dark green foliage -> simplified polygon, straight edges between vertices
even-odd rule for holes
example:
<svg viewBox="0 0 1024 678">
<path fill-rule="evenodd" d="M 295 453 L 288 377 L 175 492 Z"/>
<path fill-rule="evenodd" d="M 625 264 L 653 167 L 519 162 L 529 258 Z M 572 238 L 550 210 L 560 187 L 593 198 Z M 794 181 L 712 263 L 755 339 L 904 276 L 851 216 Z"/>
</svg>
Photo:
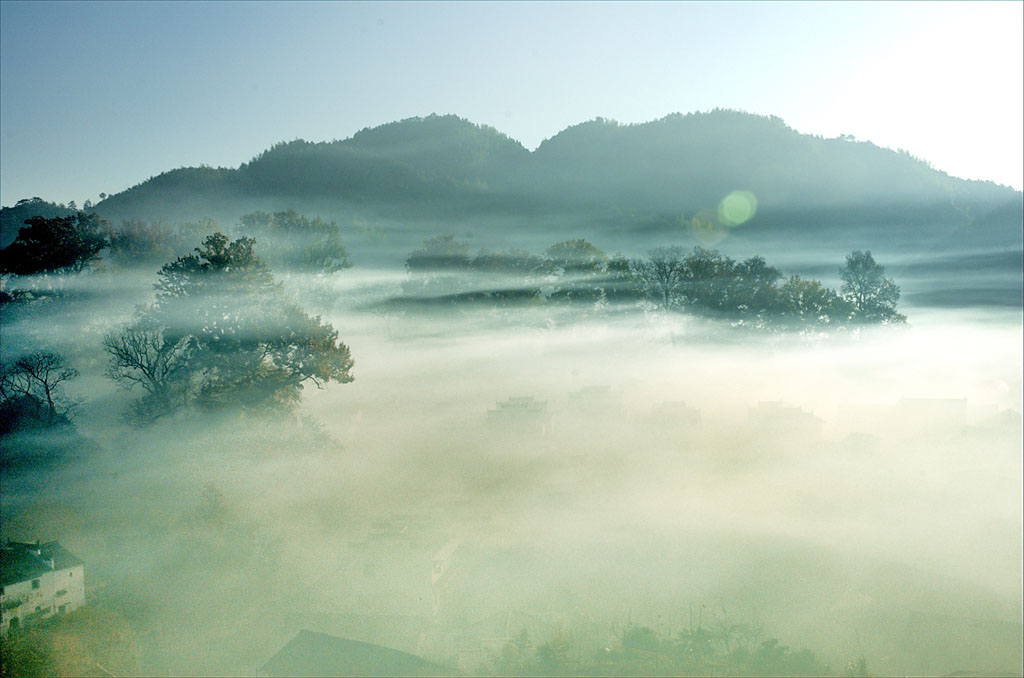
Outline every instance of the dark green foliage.
<svg viewBox="0 0 1024 678">
<path fill-rule="evenodd" d="M 467 292 L 468 284 L 466 274 L 470 266 L 469 246 L 465 243 L 456 241 L 453 234 L 435 236 L 425 241 L 423 247 L 412 252 L 406 260 L 406 269 L 410 276 L 403 286 L 403 292 L 406 297 L 418 299 L 448 299 Z"/>
<path fill-rule="evenodd" d="M 309 316 L 290 299 L 253 249 L 255 240 L 246 237 L 233 241 L 217 232 L 205 239 L 201 248 L 162 267 L 158 273 L 155 305 L 142 310 L 134 323 L 105 337 L 104 344 L 112 362 L 107 375 L 130 388 L 138 384 L 147 392 L 133 413 L 151 420 L 191 403 L 203 409 L 215 410 L 233 406 L 262 411 L 288 411 L 297 403 L 303 384 L 310 381 L 319 387 L 331 381 L 350 383 L 353 363 L 348 347 L 338 341 L 337 331 L 318 317 Z"/>
<path fill-rule="evenodd" d="M 686 309 L 690 311 L 730 319 L 751 319 L 761 323 L 773 323 L 798 327 L 810 325 L 840 325 L 850 320 L 854 306 L 834 291 L 823 287 L 820 282 L 792 277 L 781 286 L 776 285 L 783 275 L 779 270 L 768 265 L 763 258 L 756 256 L 739 263 L 717 251 L 697 247 L 689 254 L 679 247 L 653 249 L 648 259 L 633 262 L 634 275 L 641 282 L 651 301 L 664 309 Z"/>
<path fill-rule="evenodd" d="M 47 428 L 69 424 L 74 404 L 63 391 L 65 383 L 79 377 L 79 371 L 67 365 L 63 356 L 49 351 L 38 351 L 21 357 L 9 364 L 0 364 L 0 435 L 20 430 Z"/>
<path fill-rule="evenodd" d="M 53 218 L 35 217 L 29 218 L 13 243 L 0 252 L 0 273 L 19 275 L 28 275 L 40 273 L 79 272 L 98 258 L 98 253 L 108 244 L 105 236 L 106 224 L 98 215 L 79 212 L 70 216 Z"/>
<path fill-rule="evenodd" d="M 470 267 L 469 245 L 455 240 L 452 234 L 435 236 L 425 241 L 423 248 L 413 251 L 406 260 L 406 270 L 411 273 L 428 273 L 444 271 L 464 271 Z"/>
<path fill-rule="evenodd" d="M 262 258 L 277 269 L 303 273 L 326 274 L 338 272 L 351 266 L 336 223 L 326 221 L 318 217 L 311 219 L 299 214 L 293 210 L 272 213 L 257 212 L 241 216 L 239 230 L 242 235 L 254 238 L 260 243 L 259 248 Z"/>
<path fill-rule="evenodd" d="M 636 274 L 627 258 L 621 254 L 617 254 L 609 259 L 603 277 L 599 278 L 599 283 L 604 291 L 604 295 L 608 302 L 619 304 L 635 303 L 643 297 L 643 284 Z"/>
<path fill-rule="evenodd" d="M 792 276 L 777 290 L 778 302 L 778 310 L 782 318 L 797 324 L 841 324 L 848 321 L 854 315 L 854 306 L 833 290 L 824 287 L 820 282 L 812 280 L 804 280 L 797 276 Z"/>
<path fill-rule="evenodd" d="M 422 118 L 412 118 L 360 131 L 343 144 L 405 163 L 423 174 L 440 176 L 465 187 L 477 190 L 498 188 L 492 184 L 505 176 L 507 172 L 528 160 L 529 154 L 522 145 L 494 129 L 484 125 L 477 125 L 453 115 L 432 115 Z"/>
<path fill-rule="evenodd" d="M 698 246 L 689 251 L 679 245 L 654 248 L 646 258 L 630 261 L 620 254 L 610 259 L 587 240 L 564 241 L 548 248 L 543 258 L 516 249 L 497 254 L 483 249 L 471 260 L 468 255 L 468 245 L 446 235 L 429 239 L 407 259 L 406 266 L 411 278 L 402 286 L 406 301 L 463 306 L 472 304 L 502 306 L 556 302 L 603 308 L 607 304 L 631 306 L 644 299 L 656 308 L 667 311 L 685 311 L 754 327 L 802 330 L 809 327 L 840 327 L 855 319 L 862 322 L 899 322 L 906 318 L 894 311 L 899 289 L 876 268 L 864 264 L 864 253 L 853 253 L 847 260 L 857 262 L 855 279 L 863 282 L 865 300 L 859 308 L 850 292 L 842 295 L 816 281 L 793 276 L 783 281 L 782 273 L 757 255 L 739 263 L 719 251 Z M 545 298 L 541 288 L 549 289 Z"/>
<path fill-rule="evenodd" d="M 607 257 L 604 252 L 586 240 L 578 239 L 558 243 L 549 247 L 545 253 L 546 257 L 562 275 L 570 276 L 583 275 L 595 275 L 603 272 L 607 264 Z"/>
<path fill-rule="evenodd" d="M 33 217 L 54 218 L 70 216 L 75 211 L 62 204 L 58 204 L 45 201 L 38 197 L 19 200 L 14 206 L 0 208 L 0 248 L 6 247 L 14 241 L 18 232 L 28 219 Z"/>
<path fill-rule="evenodd" d="M 135 265 L 165 261 L 181 253 L 184 247 L 184 241 L 179 230 L 165 225 L 158 221 L 149 223 L 140 220 L 124 221 L 117 227 L 107 227 L 106 234 L 109 245 L 109 261 L 118 267 L 125 268 Z"/>
<path fill-rule="evenodd" d="M 567 675 L 572 675 L 574 672 L 570 663 L 570 648 L 568 640 L 560 630 L 551 639 L 537 647 L 533 671 L 538 675 L 556 676 Z"/>
<path fill-rule="evenodd" d="M 558 287 L 549 295 L 552 301 L 575 303 L 593 304 L 600 300 L 603 294 L 603 288 L 597 283 L 599 277 L 605 272 L 608 260 L 604 252 L 583 238 L 558 243 L 548 248 L 545 253 L 545 257 L 551 264 L 559 279 Z"/>
<path fill-rule="evenodd" d="M 486 249 L 481 249 L 473 259 L 470 265 L 473 271 L 478 273 L 528 277 L 541 277 L 554 274 L 555 270 L 551 261 L 530 253 L 523 250 L 513 249 L 502 252 L 492 252 Z"/>
<path fill-rule="evenodd" d="M 840 271 L 840 276 L 843 281 L 842 294 L 853 306 L 855 319 L 860 322 L 903 322 L 907 319 L 895 309 L 900 296 L 900 290 L 893 280 L 884 276 L 884 268 L 876 263 L 870 252 L 857 250 L 847 256 L 845 265 Z"/>
<path fill-rule="evenodd" d="M 760 632 L 744 624 L 726 624 L 722 622 L 711 628 L 699 627 L 683 631 L 671 638 L 649 627 L 631 624 L 617 634 L 618 642 L 592 655 L 581 647 L 573 647 L 572 636 L 560 631 L 531 651 L 530 642 L 524 631 L 511 639 L 492 658 L 493 673 L 497 675 L 538 676 L 565 675 L 626 676 L 833 676 L 830 666 L 808 649 L 792 650 L 773 637 L 763 641 Z M 866 663 L 859 667 L 866 673 Z"/>
</svg>

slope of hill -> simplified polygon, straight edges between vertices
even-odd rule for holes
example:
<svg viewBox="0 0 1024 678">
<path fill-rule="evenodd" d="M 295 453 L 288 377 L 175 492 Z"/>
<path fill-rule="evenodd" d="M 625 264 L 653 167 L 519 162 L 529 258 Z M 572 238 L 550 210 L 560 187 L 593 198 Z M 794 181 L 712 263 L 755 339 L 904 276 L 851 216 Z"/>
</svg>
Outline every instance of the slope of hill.
<svg viewBox="0 0 1024 678">
<path fill-rule="evenodd" d="M 372 214 L 403 222 L 410 231 L 462 230 L 461 219 L 478 234 L 515 232 L 524 234 L 562 230 L 566 237 L 577 237 L 587 223 L 610 238 L 609 247 L 625 246 L 639 238 L 655 241 L 687 235 L 680 227 L 697 214 L 714 222 L 720 201 L 732 191 L 743 190 L 756 196 L 758 211 L 744 227 L 728 233 L 755 243 L 781 243 L 796 238 L 809 245 L 876 247 L 916 251 L 950 248 L 959 233 L 984 232 L 984 241 L 1019 248 L 1023 240 L 1019 220 L 986 216 L 1021 198 L 1019 192 L 993 183 L 956 179 L 907 154 L 848 139 L 827 139 L 798 133 L 777 118 L 718 109 L 709 113 L 675 114 L 645 124 L 625 125 L 600 119 L 575 125 L 546 140 L 534 153 L 496 130 L 450 115 L 408 119 L 361 131 L 347 140 L 319 143 L 298 140 L 276 145 L 236 169 L 188 168 L 169 171 L 104 200 L 94 208 L 108 220 L 160 218 L 173 223 L 209 216 L 229 222 L 254 209 L 295 209 L 345 221 L 344 216 Z"/>
</svg>

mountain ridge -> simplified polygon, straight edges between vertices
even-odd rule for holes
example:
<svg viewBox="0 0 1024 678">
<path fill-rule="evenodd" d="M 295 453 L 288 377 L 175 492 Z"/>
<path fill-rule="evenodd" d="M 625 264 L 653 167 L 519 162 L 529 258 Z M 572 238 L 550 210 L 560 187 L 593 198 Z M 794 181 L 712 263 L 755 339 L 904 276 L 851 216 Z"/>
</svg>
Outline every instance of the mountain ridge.
<svg viewBox="0 0 1024 678">
<path fill-rule="evenodd" d="M 984 242 L 1015 245 L 1021 240 L 1015 224 L 1003 219 L 985 219 L 1022 195 L 1008 186 L 953 177 L 906 153 L 847 138 L 828 139 L 798 132 L 779 118 L 717 108 L 708 112 L 671 114 L 650 122 L 626 124 L 599 118 L 572 125 L 542 142 L 533 152 L 501 131 L 451 114 L 414 117 L 363 129 L 346 139 L 327 142 L 292 141 L 277 143 L 236 168 L 179 168 L 156 175 L 98 203 L 93 209 L 110 220 L 128 219 L 185 221 L 207 216 L 231 219 L 254 209 L 306 209 L 307 204 L 329 214 L 374 213 L 404 220 L 484 220 L 497 215 L 527 221 L 540 216 L 547 222 L 568 214 L 580 223 L 612 214 L 639 215 L 640 223 L 665 223 L 664 232 L 695 217 L 714 221 L 717 205 L 734 190 L 754 195 L 759 207 L 745 232 L 757 237 L 798 231 L 815 238 L 849 229 L 895 234 L 899 240 L 924 247 L 944 242 L 976 221 L 986 227 Z M 627 217 L 617 228 L 626 233 L 634 227 Z"/>
</svg>

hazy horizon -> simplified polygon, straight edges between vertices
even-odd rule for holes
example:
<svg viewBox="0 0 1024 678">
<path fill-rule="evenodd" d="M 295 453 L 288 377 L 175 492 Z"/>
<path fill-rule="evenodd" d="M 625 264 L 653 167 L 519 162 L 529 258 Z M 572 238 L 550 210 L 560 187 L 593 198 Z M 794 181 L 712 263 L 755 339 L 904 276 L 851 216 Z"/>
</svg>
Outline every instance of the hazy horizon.
<svg viewBox="0 0 1024 678">
<path fill-rule="evenodd" d="M 1023 61 L 1020 3 L 655 3 L 345 3 L 331 4 L 25 3 L 8 0 L 2 4 L 0 199 L 5 205 L 36 195 L 55 202 L 97 200 L 100 191 L 112 195 L 162 172 L 184 166 L 236 167 L 277 142 L 301 138 L 317 142 L 347 138 L 361 129 L 409 117 L 452 113 L 495 128 L 531 149 L 568 126 L 601 116 L 628 124 L 720 107 L 777 116 L 801 133 L 834 137 L 847 133 L 885 148 L 904 149 L 952 176 L 989 181 L 1022 189 Z M 48 33 L 50 48 L 42 55 L 31 41 Z M 48 106 L 51 101 L 74 101 L 75 105 Z"/>
<path fill-rule="evenodd" d="M 1024 661 L 1024 203 L 1024 3 L 629 2 L 0 2 L 0 315 L 0 632 L 4 675 L 414 675 L 1016 675 Z M 63 580 L 63 563 L 42 543 L 60 542 L 85 568 Z M 403 657 L 385 668 L 362 660 Z"/>
</svg>

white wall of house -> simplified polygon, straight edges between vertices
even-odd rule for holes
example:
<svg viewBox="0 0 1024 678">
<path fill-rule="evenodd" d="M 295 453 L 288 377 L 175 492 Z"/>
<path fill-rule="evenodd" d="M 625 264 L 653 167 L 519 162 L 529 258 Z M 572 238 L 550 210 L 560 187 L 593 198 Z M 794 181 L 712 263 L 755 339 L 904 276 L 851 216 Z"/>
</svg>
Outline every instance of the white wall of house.
<svg viewBox="0 0 1024 678">
<path fill-rule="evenodd" d="M 38 577 L 4 586 L 0 601 L 0 635 L 6 635 L 10 629 L 12 620 L 17 619 L 16 625 L 23 627 L 36 621 L 58 614 L 67 614 L 85 604 L 85 586 L 84 565 L 78 565 L 70 568 L 43 572 Z"/>
</svg>

